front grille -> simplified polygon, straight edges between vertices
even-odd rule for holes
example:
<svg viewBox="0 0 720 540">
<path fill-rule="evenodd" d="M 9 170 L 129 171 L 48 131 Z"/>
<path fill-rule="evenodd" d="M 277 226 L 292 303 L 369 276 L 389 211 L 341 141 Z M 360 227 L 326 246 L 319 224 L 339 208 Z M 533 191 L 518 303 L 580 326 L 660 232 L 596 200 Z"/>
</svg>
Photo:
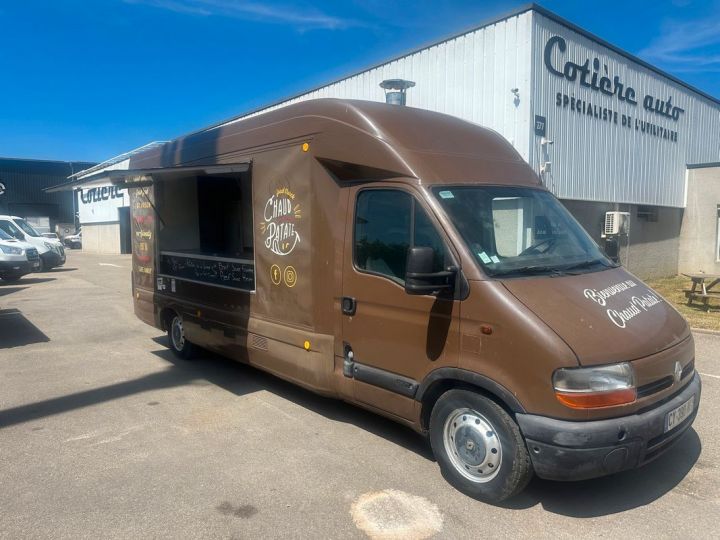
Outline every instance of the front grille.
<svg viewBox="0 0 720 540">
<path fill-rule="evenodd" d="M 33 248 L 28 248 L 26 251 L 26 255 L 28 260 L 30 261 L 34 261 L 39 259 L 39 255 L 37 249 Z"/>
<path fill-rule="evenodd" d="M 637 392 L 638 398 L 645 397 L 671 387 L 675 381 L 674 376 L 670 375 L 638 387 Z M 681 375 L 681 380 L 685 380 L 694 370 L 694 358 L 683 368 Z"/>
<path fill-rule="evenodd" d="M 672 386 L 674 380 L 673 376 L 667 376 L 660 379 L 644 385 L 638 387 L 637 392 L 637 397 L 639 398 L 648 396 Z"/>
<path fill-rule="evenodd" d="M 684 379 L 694 371 L 694 359 L 693 359 L 683 368 L 682 372 L 681 379 Z"/>
</svg>

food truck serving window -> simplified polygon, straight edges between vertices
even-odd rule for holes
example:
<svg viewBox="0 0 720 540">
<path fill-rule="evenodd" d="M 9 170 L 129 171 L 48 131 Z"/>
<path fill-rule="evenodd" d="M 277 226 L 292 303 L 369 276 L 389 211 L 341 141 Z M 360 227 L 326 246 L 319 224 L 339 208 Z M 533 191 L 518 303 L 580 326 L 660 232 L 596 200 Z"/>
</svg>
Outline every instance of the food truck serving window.
<svg viewBox="0 0 720 540">
<path fill-rule="evenodd" d="M 164 276 L 178 278 L 182 280 L 251 291 L 255 288 L 251 176 L 249 172 L 196 176 L 176 179 L 170 182 L 157 182 L 155 186 L 157 210 L 161 218 L 159 235 L 159 273 Z"/>
</svg>

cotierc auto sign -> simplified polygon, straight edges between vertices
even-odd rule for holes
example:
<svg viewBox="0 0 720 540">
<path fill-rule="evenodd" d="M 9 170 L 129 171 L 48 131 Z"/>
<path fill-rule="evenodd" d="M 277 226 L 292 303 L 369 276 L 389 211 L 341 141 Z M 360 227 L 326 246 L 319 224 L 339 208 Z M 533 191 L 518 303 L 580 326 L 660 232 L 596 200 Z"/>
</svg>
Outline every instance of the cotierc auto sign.
<svg viewBox="0 0 720 540">
<path fill-rule="evenodd" d="M 618 103 L 636 107 L 641 106 L 645 112 L 660 118 L 678 122 L 685 110 L 673 103 L 672 96 L 662 99 L 647 93 L 641 102 L 636 90 L 616 75 L 612 76 L 609 72 L 607 64 L 602 64 L 597 57 L 587 59 L 582 63 L 576 63 L 570 60 L 563 61 L 563 57 L 568 47 L 566 40 L 559 36 L 552 36 L 546 43 L 543 53 L 543 62 L 548 72 L 571 83 L 575 83 L 584 88 L 602 95 L 615 97 Z M 555 101 L 556 106 L 569 109 L 574 112 L 635 130 L 655 137 L 677 142 L 677 131 L 631 114 L 620 112 L 611 107 L 599 105 L 588 99 L 558 91 Z M 558 53 L 559 61 L 553 63 L 554 51 Z"/>
</svg>

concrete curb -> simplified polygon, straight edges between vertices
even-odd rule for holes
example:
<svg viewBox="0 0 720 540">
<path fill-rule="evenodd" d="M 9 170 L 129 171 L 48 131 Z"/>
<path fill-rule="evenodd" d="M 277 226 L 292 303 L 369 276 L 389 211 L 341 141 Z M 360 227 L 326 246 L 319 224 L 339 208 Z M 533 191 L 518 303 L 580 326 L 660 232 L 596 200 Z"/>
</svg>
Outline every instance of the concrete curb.
<svg viewBox="0 0 720 540">
<path fill-rule="evenodd" d="M 697 333 L 713 335 L 720 336 L 720 331 L 705 329 L 690 328 L 693 333 Z"/>
</svg>

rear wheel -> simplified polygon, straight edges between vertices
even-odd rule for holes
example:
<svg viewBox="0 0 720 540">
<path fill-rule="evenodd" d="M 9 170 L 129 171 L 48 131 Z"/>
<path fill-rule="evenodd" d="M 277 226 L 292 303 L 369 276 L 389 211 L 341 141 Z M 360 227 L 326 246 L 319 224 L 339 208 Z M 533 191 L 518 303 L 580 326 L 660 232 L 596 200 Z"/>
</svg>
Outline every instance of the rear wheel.
<svg viewBox="0 0 720 540">
<path fill-rule="evenodd" d="M 190 359 L 193 357 L 195 350 L 193 344 L 186 340 L 182 317 L 178 313 L 174 313 L 169 317 L 168 332 L 170 347 L 175 355 L 183 359 Z"/>
<path fill-rule="evenodd" d="M 488 502 L 499 502 L 515 495 L 523 490 L 533 475 L 529 454 L 517 424 L 503 408 L 493 401 L 475 392 L 457 389 L 448 391 L 439 398 L 432 411 L 430 422 L 430 441 L 435 456 L 446 480 L 460 491 L 476 499 Z"/>
</svg>

